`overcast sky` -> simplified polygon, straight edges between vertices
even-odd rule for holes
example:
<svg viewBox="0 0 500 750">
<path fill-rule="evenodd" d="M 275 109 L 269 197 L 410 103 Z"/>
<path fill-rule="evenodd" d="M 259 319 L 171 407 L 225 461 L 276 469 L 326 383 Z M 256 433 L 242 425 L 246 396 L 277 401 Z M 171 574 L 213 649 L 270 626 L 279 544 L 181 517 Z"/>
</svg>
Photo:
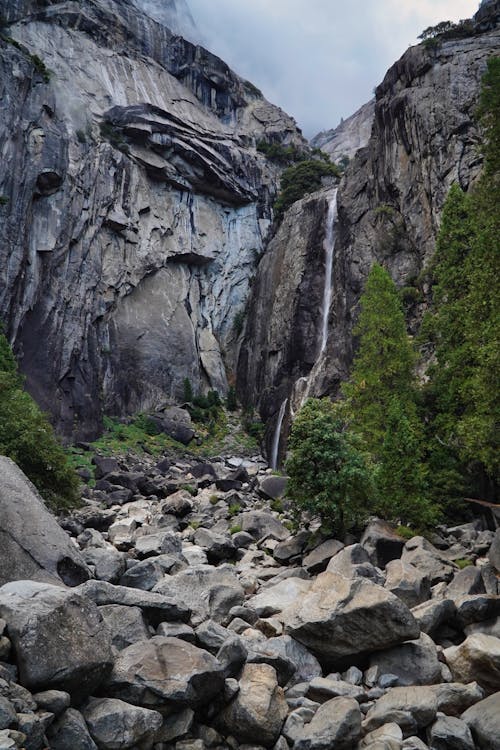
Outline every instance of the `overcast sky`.
<svg viewBox="0 0 500 750">
<path fill-rule="evenodd" d="M 307 137 L 311 137 L 321 130 L 333 127 L 371 98 L 374 88 L 382 79 L 388 67 L 397 60 L 423 29 L 444 20 L 456 20 L 471 17 L 479 7 L 479 0 L 187 0 L 193 16 L 208 48 L 221 57 L 239 74 L 259 87 L 270 101 L 280 106 L 295 118 Z"/>
</svg>

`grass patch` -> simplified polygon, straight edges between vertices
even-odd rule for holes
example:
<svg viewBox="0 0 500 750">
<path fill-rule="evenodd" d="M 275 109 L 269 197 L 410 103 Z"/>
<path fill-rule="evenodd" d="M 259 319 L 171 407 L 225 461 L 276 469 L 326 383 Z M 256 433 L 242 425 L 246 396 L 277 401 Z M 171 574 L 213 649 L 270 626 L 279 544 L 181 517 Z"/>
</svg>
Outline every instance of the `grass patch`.
<svg viewBox="0 0 500 750">
<path fill-rule="evenodd" d="M 475 564 L 469 559 L 464 558 L 460 558 L 455 560 L 454 561 L 454 562 L 459 568 L 461 570 L 467 567 L 472 566 Z"/>
<path fill-rule="evenodd" d="M 237 515 L 241 512 L 241 506 L 236 503 L 229 506 L 228 513 L 230 517 L 233 517 Z"/>
<path fill-rule="evenodd" d="M 417 532 L 413 529 L 409 528 L 408 526 L 402 525 L 398 525 L 395 530 L 396 534 L 406 540 L 413 538 Z"/>
<path fill-rule="evenodd" d="M 241 525 L 237 524 L 230 527 L 229 532 L 232 536 L 233 535 L 242 531 L 242 529 Z"/>
</svg>

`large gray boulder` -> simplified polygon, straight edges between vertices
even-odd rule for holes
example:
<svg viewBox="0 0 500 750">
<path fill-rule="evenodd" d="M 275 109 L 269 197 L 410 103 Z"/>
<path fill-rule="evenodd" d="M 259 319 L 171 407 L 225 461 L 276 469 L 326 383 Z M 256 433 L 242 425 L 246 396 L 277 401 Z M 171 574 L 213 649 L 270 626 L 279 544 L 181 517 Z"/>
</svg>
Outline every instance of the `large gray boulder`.
<svg viewBox="0 0 500 750">
<path fill-rule="evenodd" d="M 417 606 L 430 598 L 431 592 L 430 581 L 426 574 L 410 563 L 406 563 L 400 560 L 392 560 L 386 566 L 386 576 L 385 587 L 404 602 L 410 608 Z"/>
<path fill-rule="evenodd" d="M 326 702 L 318 709 L 310 723 L 306 724 L 299 733 L 294 745 L 294 750 L 329 750 L 333 748 L 337 750 L 350 750 L 356 746 L 361 734 L 361 714 L 358 702 L 352 698 L 336 697 Z"/>
<path fill-rule="evenodd" d="M 455 717 L 449 717 L 443 714 L 438 714 L 436 722 L 428 729 L 427 734 L 429 743 L 431 750 L 475 750 L 474 742 L 469 728 L 466 722 L 459 718 Z"/>
<path fill-rule="evenodd" d="M 444 653 L 447 663 L 455 680 L 463 682 L 477 681 L 487 694 L 496 693 L 500 688 L 500 639 L 493 636 L 481 633 L 477 633 L 470 636 L 458 646 L 446 649 Z"/>
<path fill-rule="evenodd" d="M 181 602 L 191 610 L 191 622 L 195 627 L 205 620 L 210 618 L 218 622 L 225 620 L 232 607 L 243 604 L 245 596 L 243 588 L 240 583 L 231 566 L 220 566 L 216 568 L 209 565 L 196 565 L 173 576 L 168 576 L 155 586 L 153 591 L 174 601 Z"/>
<path fill-rule="evenodd" d="M 436 646 L 430 637 L 423 632 L 418 640 L 409 641 L 393 648 L 373 654 L 370 660 L 370 666 L 377 666 L 380 674 L 392 674 L 398 676 L 398 684 L 402 686 L 407 685 L 421 685 L 434 684 L 441 681 L 441 666 L 438 658 Z"/>
<path fill-rule="evenodd" d="M 478 750 L 495 750 L 500 747 L 500 692 L 497 692 L 471 706 L 462 714 L 461 718 L 466 722 L 470 729 Z"/>
<path fill-rule="evenodd" d="M 83 714 L 92 736 L 101 750 L 124 750 L 140 746 L 142 750 L 149 750 L 153 743 L 156 733 L 162 725 L 163 721 L 162 715 L 156 711 L 134 706 L 117 699 L 104 698 L 100 699 L 93 698 L 88 701 L 83 710 Z"/>
<path fill-rule="evenodd" d="M 277 740 L 287 714 L 288 710 L 283 691 L 278 685 L 275 669 L 268 664 L 247 664 L 244 668 L 239 683 L 239 692 L 233 700 L 221 714 L 219 718 L 220 725 L 225 732 L 232 735 L 242 743 L 246 742 L 271 747 Z"/>
<path fill-rule="evenodd" d="M 31 690 L 54 688 L 65 690 L 71 694 L 74 700 L 82 699 L 96 689 L 110 671 L 112 658 L 110 634 L 95 604 L 82 596 L 74 590 L 48 584 L 29 581 L 18 581 L 4 585 L 0 590 L 0 616 L 6 621 L 9 636 L 15 652 L 21 684 Z"/>
<path fill-rule="evenodd" d="M 69 750 L 98 750 L 97 746 L 90 735 L 87 725 L 81 713 L 73 708 L 68 708 L 48 729 L 47 736 L 51 750 Z"/>
<path fill-rule="evenodd" d="M 224 668 L 215 657 L 203 650 L 183 640 L 159 636 L 155 636 L 148 641 L 135 643 L 122 651 L 117 658 L 110 677 L 107 690 L 110 695 L 130 703 L 148 708 L 178 710 L 188 706 L 194 708 L 205 704 L 222 694 L 224 683 Z"/>
<path fill-rule="evenodd" d="M 363 726 L 364 732 L 369 732 L 389 722 L 396 722 L 403 730 L 405 736 L 416 734 L 419 729 L 426 728 L 435 721 L 438 710 L 448 715 L 458 716 L 465 710 L 482 699 L 484 693 L 476 682 L 466 685 L 459 683 L 452 683 L 427 686 L 396 687 L 391 689 L 377 701 L 367 714 Z"/>
<path fill-rule="evenodd" d="M 280 615 L 287 633 L 311 650 L 320 660 L 332 666 L 350 657 L 374 650 L 386 648 L 418 637 L 420 632 L 417 622 L 405 604 L 383 588 L 363 578 L 349 580 L 340 575 L 326 571 L 319 575 L 308 591 Z"/>
<path fill-rule="evenodd" d="M 387 522 L 377 519 L 369 523 L 361 539 L 361 544 L 368 553 L 372 564 L 382 569 L 392 560 L 400 558 L 405 543 L 402 537 L 396 534 L 393 528 Z"/>
<path fill-rule="evenodd" d="M 35 580 L 76 586 L 91 577 L 90 571 L 79 551 L 45 505 L 37 490 L 15 463 L 7 457 L 0 456 L 0 585 L 17 580 Z"/>
<path fill-rule="evenodd" d="M 90 599 L 100 606 L 111 604 L 140 608 L 153 625 L 157 625 L 163 621 L 185 621 L 189 619 L 190 611 L 185 605 L 182 596 L 176 599 L 157 593 L 116 585 L 103 581 L 92 580 L 82 584 L 77 591 L 86 598 Z"/>
<path fill-rule="evenodd" d="M 411 564 L 418 569 L 428 577 L 432 585 L 442 582 L 446 582 L 450 581 L 454 573 L 458 570 L 457 566 L 449 561 L 447 557 L 423 537 L 412 537 L 406 544 L 401 557 L 402 562 Z"/>
</svg>

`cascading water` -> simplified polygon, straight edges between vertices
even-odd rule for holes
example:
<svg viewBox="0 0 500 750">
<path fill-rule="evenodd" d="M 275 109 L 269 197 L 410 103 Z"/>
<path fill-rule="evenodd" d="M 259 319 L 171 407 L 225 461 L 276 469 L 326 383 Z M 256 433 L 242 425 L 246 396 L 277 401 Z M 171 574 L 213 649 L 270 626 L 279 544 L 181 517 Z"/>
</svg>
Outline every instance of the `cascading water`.
<svg viewBox="0 0 500 750">
<path fill-rule="evenodd" d="M 329 203 L 327 218 L 326 234 L 324 242 L 325 260 L 325 275 L 322 308 L 322 321 L 320 356 L 326 348 L 328 337 L 328 329 L 329 313 L 332 297 L 332 275 L 333 261 L 336 237 L 337 211 L 337 191 L 335 191 Z"/>
<path fill-rule="evenodd" d="M 270 465 L 272 469 L 278 469 L 278 460 L 281 431 L 282 426 L 288 401 L 288 397 L 282 403 L 280 408 L 273 438 L 272 448 L 271 455 L 271 460 Z"/>
<path fill-rule="evenodd" d="M 328 341 L 328 329 L 329 315 L 332 298 L 332 275 L 336 236 L 336 228 L 338 215 L 337 210 L 337 190 L 335 189 L 329 200 L 326 222 L 325 238 L 323 243 L 325 272 L 324 273 L 324 284 L 321 311 L 321 326 L 319 342 L 319 350 L 313 368 L 307 376 L 300 377 L 293 385 L 290 398 L 290 415 L 293 421 L 294 416 L 310 395 L 315 375 L 319 373 Z M 273 469 L 278 469 L 279 448 L 283 421 L 288 403 L 288 399 L 285 399 L 280 408 L 273 438 L 270 465 Z"/>
</svg>

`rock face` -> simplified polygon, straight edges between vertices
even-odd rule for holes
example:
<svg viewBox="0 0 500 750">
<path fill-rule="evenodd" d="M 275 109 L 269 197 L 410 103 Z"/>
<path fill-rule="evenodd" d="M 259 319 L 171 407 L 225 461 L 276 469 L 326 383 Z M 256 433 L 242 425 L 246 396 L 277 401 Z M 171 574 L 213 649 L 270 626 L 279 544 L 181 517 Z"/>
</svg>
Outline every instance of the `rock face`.
<svg viewBox="0 0 500 750">
<path fill-rule="evenodd" d="M 0 178 L 0 248 L 0 313 L 20 360 L 30 391 L 66 435 L 86 438 L 97 433 L 103 411 L 119 415 L 156 408 L 168 397 L 182 397 L 182 380 L 189 377 L 195 390 L 208 386 L 225 393 L 228 383 L 220 349 L 224 348 L 230 368 L 236 345 L 234 318 L 244 307 L 257 261 L 270 223 L 279 169 L 254 149 L 258 140 L 305 144 L 293 120 L 264 100 L 256 88 L 236 76 L 220 59 L 180 37 L 152 18 L 168 19 L 179 2 L 95 0 L 77 8 L 73 2 L 39 4 L 36 0 L 9 0 L 2 4 L 2 14 L 10 24 L 6 33 L 16 44 L 0 40 L 0 78 L 3 84 L 0 111 L 0 149 L 5 167 Z M 58 55 L 61 49 L 73 50 L 71 55 Z M 42 61 L 34 66 L 32 54 Z"/>
<path fill-rule="evenodd" d="M 480 138 L 474 114 L 487 59 L 498 52 L 500 41 L 498 3 L 487 4 L 480 10 L 472 35 L 441 41 L 434 49 L 421 45 L 410 48 L 390 70 L 376 91 L 374 120 L 368 144 L 354 156 L 337 191 L 338 217 L 331 283 L 333 291 L 329 317 L 329 334 L 326 349 L 313 367 L 320 350 L 321 304 L 325 261 L 321 250 L 327 215 L 324 190 L 291 207 L 260 264 L 249 309 L 249 322 L 240 355 L 238 376 L 241 398 L 269 421 L 268 438 L 269 451 L 281 404 L 288 398 L 287 410 L 281 435 L 288 434 L 291 407 L 294 412 L 305 395 L 337 394 L 339 383 L 348 374 L 353 354 L 352 326 L 356 318 L 358 302 L 371 266 L 377 260 L 387 267 L 399 287 L 410 286 L 432 254 L 441 212 L 450 186 L 456 181 L 466 190 L 477 177 L 482 163 L 477 148 Z M 422 307 L 415 303 L 410 316 L 414 324 L 422 314 Z"/>
<path fill-rule="evenodd" d="M 90 572 L 83 558 L 68 536 L 59 526 L 34 487 L 24 474 L 11 459 L 0 455 L 0 585 L 16 580 L 27 579 L 66 584 L 72 586 L 78 585 L 90 577 Z"/>
<path fill-rule="evenodd" d="M 375 100 L 371 100 L 351 116 L 343 121 L 336 128 L 319 133 L 311 141 L 311 145 L 315 148 L 319 148 L 330 156 L 331 160 L 336 163 L 340 162 L 344 159 L 351 160 L 359 150 L 367 145 L 370 137 L 375 115 Z"/>
</svg>

